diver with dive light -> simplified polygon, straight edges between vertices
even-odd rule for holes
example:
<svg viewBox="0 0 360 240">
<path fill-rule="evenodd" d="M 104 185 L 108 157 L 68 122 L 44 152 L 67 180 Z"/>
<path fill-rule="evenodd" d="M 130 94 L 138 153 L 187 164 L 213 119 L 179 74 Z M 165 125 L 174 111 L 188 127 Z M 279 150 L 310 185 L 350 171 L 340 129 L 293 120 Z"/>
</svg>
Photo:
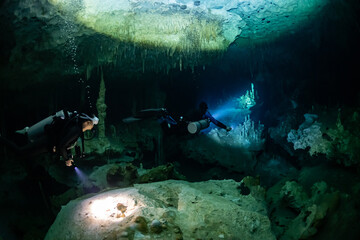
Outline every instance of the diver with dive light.
<svg viewBox="0 0 360 240">
<path fill-rule="evenodd" d="M 188 131 L 192 134 L 198 133 L 200 131 L 209 127 L 211 122 L 212 123 L 216 125 L 216 126 L 224 129 L 228 132 L 232 130 L 232 128 L 227 126 L 213 117 L 208 110 L 208 106 L 206 102 L 202 102 L 199 104 L 199 108 L 196 114 L 195 118 L 200 120 L 192 122 L 189 123 L 187 127 Z"/>
<path fill-rule="evenodd" d="M 204 102 L 200 102 L 199 108 L 196 112 L 193 117 L 193 121 L 188 121 L 183 118 L 183 116 L 180 116 L 178 121 L 175 121 L 173 117 L 171 117 L 167 110 L 163 108 L 145 109 L 137 112 L 134 116 L 123 119 L 123 122 L 128 123 L 140 120 L 151 119 L 158 119 L 159 123 L 165 125 L 169 129 L 176 129 L 172 132 L 177 132 L 195 134 L 200 132 L 200 131 L 209 127 L 211 122 L 215 125 L 228 131 L 232 131 L 232 128 L 227 126 L 213 117 L 208 110 L 208 105 Z"/>
<path fill-rule="evenodd" d="M 95 115 L 91 116 L 84 113 L 70 112 L 61 110 L 37 123 L 30 127 L 26 127 L 23 129 L 15 132 L 20 135 L 24 144 L 20 146 L 17 144 L 1 136 L 0 137 L 0 143 L 3 144 L 22 157 L 37 155 L 43 153 L 52 153 L 56 154 L 64 159 L 66 166 L 72 166 L 74 161 L 71 150 L 75 147 L 78 139 L 81 138 L 82 142 L 82 152 L 84 151 L 84 132 L 88 130 L 92 130 L 94 126 L 98 124 L 99 120 Z M 76 152 L 80 153 L 78 148 Z M 79 154 L 83 157 L 83 153 Z"/>
</svg>

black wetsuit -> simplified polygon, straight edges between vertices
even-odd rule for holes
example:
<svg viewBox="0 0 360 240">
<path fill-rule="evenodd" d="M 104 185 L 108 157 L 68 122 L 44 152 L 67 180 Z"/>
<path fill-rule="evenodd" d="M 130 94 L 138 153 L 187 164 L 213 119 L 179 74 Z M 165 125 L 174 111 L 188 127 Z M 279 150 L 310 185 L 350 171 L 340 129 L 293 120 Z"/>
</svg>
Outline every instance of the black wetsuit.
<svg viewBox="0 0 360 240">
<path fill-rule="evenodd" d="M 54 119 L 53 124 L 44 126 L 45 130 L 43 135 L 32 142 L 28 140 L 27 144 L 23 146 L 19 146 L 13 142 L 1 136 L 0 137 L 0 143 L 6 146 L 19 155 L 23 157 L 28 156 L 32 156 L 37 155 L 43 153 L 54 153 L 54 149 L 57 154 L 61 156 L 66 160 L 72 159 L 71 152 L 71 147 L 75 144 L 79 137 L 83 137 L 82 124 L 78 117 L 74 116 L 67 119 Z"/>
<path fill-rule="evenodd" d="M 227 126 L 221 122 L 217 120 L 207 111 L 206 110 L 205 115 L 204 113 L 201 117 L 201 119 L 208 119 L 217 126 L 226 130 L 227 128 Z"/>
<path fill-rule="evenodd" d="M 77 141 L 79 137 L 83 138 L 82 123 L 81 124 L 77 118 L 73 119 L 58 133 L 57 138 L 54 145 L 56 148 L 56 152 L 66 160 L 72 158 L 71 153 L 71 149 Z"/>
</svg>

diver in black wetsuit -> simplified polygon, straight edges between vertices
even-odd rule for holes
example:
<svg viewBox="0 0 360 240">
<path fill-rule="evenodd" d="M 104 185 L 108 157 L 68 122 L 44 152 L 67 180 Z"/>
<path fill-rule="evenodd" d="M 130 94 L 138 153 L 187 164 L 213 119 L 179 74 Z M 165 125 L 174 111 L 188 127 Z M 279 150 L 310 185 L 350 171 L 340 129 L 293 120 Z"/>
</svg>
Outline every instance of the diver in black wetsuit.
<svg viewBox="0 0 360 240">
<path fill-rule="evenodd" d="M 199 105 L 198 116 L 199 119 L 202 119 L 207 120 L 211 122 L 217 126 L 226 130 L 227 131 L 231 131 L 232 129 L 232 128 L 227 126 L 221 122 L 217 120 L 212 116 L 208 110 L 208 106 L 205 102 L 201 102 Z"/>
<path fill-rule="evenodd" d="M 73 162 L 73 157 L 71 153 L 71 150 L 75 145 L 79 137 L 84 141 L 84 137 L 83 133 L 88 130 L 90 130 L 98 123 L 99 119 L 95 116 L 91 117 L 84 113 L 70 112 L 64 111 L 60 111 L 55 114 L 41 121 L 30 127 L 27 127 L 22 130 L 17 131 L 17 133 L 21 134 L 25 140 L 25 145 L 19 146 L 13 142 L 12 142 L 1 136 L 0 137 L 0 142 L 22 157 L 37 155 L 43 153 L 55 153 L 60 156 L 62 156 L 65 161 L 66 166 L 71 166 Z"/>
<path fill-rule="evenodd" d="M 187 121 L 181 116 L 177 122 L 173 119 L 165 108 L 161 108 L 145 109 L 137 112 L 134 116 L 123 119 L 124 123 L 129 123 L 140 120 L 149 119 L 157 119 L 160 124 L 166 125 L 168 129 L 172 128 L 174 133 L 189 133 L 193 134 L 197 133 L 206 128 L 210 126 L 210 122 L 214 123 L 215 125 L 228 131 L 232 130 L 232 128 L 227 126 L 221 122 L 217 120 L 209 113 L 207 104 L 205 102 L 201 102 L 198 109 L 192 118 L 193 121 Z"/>
<path fill-rule="evenodd" d="M 150 119 L 156 119 L 161 123 L 165 122 L 169 124 L 176 125 L 177 123 L 169 114 L 167 110 L 164 108 L 153 108 L 149 109 L 144 109 L 137 112 L 131 117 L 125 118 L 124 117 L 123 122 L 128 123 L 134 122 L 139 120 Z"/>
</svg>

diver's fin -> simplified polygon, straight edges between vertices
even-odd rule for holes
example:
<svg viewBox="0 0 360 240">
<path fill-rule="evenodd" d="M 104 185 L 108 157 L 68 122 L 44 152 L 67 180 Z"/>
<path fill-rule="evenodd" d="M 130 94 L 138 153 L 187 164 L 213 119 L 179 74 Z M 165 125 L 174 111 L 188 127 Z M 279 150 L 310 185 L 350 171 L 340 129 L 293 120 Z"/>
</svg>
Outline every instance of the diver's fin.
<svg viewBox="0 0 360 240">
<path fill-rule="evenodd" d="M 21 130 L 17 130 L 16 133 L 22 134 L 26 134 L 28 131 L 29 127 L 25 127 L 25 128 Z"/>
<path fill-rule="evenodd" d="M 125 123 L 130 123 L 141 120 L 141 118 L 129 117 L 128 118 L 124 118 L 122 121 Z"/>
</svg>

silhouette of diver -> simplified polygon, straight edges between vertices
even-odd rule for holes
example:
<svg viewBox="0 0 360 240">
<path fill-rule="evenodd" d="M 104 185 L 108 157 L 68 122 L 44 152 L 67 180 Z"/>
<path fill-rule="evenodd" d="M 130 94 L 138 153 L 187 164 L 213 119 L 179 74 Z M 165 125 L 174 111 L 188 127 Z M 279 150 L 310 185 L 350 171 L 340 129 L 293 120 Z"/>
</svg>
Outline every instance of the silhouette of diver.
<svg viewBox="0 0 360 240">
<path fill-rule="evenodd" d="M 214 123 L 217 126 L 226 130 L 226 131 L 230 131 L 232 127 L 228 127 L 221 122 L 217 120 L 209 113 L 207 104 L 205 102 L 201 102 L 197 111 L 194 117 L 193 116 L 193 121 L 186 120 L 180 115 L 178 122 L 173 119 L 165 108 L 157 108 L 145 109 L 140 111 L 136 113 L 131 117 L 123 119 L 123 122 L 128 123 L 141 120 L 148 119 L 157 119 L 160 124 L 166 124 L 168 128 L 174 128 L 178 132 L 186 132 L 192 134 L 198 133 L 202 130 L 210 126 L 210 123 Z"/>
</svg>

